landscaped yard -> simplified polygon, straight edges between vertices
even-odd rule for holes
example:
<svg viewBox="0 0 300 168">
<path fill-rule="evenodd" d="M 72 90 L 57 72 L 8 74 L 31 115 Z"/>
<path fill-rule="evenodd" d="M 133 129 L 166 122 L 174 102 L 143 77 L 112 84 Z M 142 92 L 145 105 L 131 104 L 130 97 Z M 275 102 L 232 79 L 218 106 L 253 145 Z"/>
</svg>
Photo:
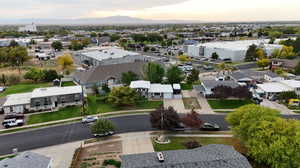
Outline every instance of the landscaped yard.
<svg viewBox="0 0 300 168">
<path fill-rule="evenodd" d="M 221 137 L 216 138 L 204 137 L 169 137 L 171 141 L 171 143 L 167 144 L 158 144 L 153 141 L 153 146 L 155 151 L 159 151 L 172 150 L 186 149 L 186 146 L 185 148 L 184 143 L 189 141 L 191 140 L 195 140 L 197 141 L 203 146 L 210 144 L 222 144 L 227 145 L 234 146 L 235 149 L 241 153 L 245 153 L 247 152 L 246 148 L 242 145 L 241 144 L 239 140 L 235 138 L 231 138 L 225 137 L 227 138 Z"/>
<path fill-rule="evenodd" d="M 90 115 L 104 113 L 117 111 L 126 110 L 148 109 L 153 109 L 159 107 L 164 102 L 160 101 L 143 101 L 139 103 L 138 102 L 136 106 L 128 107 L 119 107 L 108 104 L 101 101 L 100 101 L 98 97 L 94 96 L 89 96 L 88 99 L 88 107 L 87 114 L 85 115 Z M 43 113 L 39 114 L 34 114 L 30 115 L 27 124 L 33 124 L 46 122 L 60 120 L 83 116 L 82 115 L 82 107 L 68 107 L 60 110 L 56 112 Z"/>
<path fill-rule="evenodd" d="M 194 109 L 192 108 L 197 109 L 201 109 L 201 108 L 197 99 L 198 98 L 184 98 L 182 99 L 185 107 L 185 109 Z"/>
<path fill-rule="evenodd" d="M 38 84 L 30 83 L 22 83 L 18 84 L 15 85 L 11 86 L 10 86 L 2 93 L 0 93 L 0 97 L 3 97 L 8 95 L 11 94 L 21 93 L 30 92 L 37 88 L 46 87 L 50 87 L 51 85 L 51 83 L 36 83 Z"/>
<path fill-rule="evenodd" d="M 184 90 L 192 90 L 193 89 L 193 85 L 192 84 L 182 83 L 181 85 L 181 89 Z"/>
<path fill-rule="evenodd" d="M 212 109 L 235 109 L 245 105 L 252 104 L 254 103 L 250 100 L 230 100 L 224 99 L 226 100 L 208 100 L 208 102 Z"/>
<path fill-rule="evenodd" d="M 62 82 L 62 87 L 72 86 L 76 86 L 76 84 L 72 81 L 65 81 L 67 82 Z"/>
</svg>

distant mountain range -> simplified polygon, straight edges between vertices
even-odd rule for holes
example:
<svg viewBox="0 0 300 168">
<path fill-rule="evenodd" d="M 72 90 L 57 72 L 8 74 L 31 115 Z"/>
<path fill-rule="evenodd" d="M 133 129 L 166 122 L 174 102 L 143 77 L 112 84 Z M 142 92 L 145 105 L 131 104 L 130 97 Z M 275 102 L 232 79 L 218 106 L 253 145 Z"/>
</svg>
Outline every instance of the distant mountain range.
<svg viewBox="0 0 300 168">
<path fill-rule="evenodd" d="M 75 25 L 89 25 L 94 24 L 94 25 L 125 24 L 174 24 L 179 23 L 177 24 L 190 23 L 200 23 L 200 21 L 182 20 L 159 20 L 143 19 L 134 17 L 124 16 L 109 16 L 111 17 L 93 18 L 72 19 L 1 19 L 0 17 L 0 24 L 29 24 L 33 22 L 34 23 L 38 25 L 45 24 L 66 25 L 72 24 Z"/>
</svg>

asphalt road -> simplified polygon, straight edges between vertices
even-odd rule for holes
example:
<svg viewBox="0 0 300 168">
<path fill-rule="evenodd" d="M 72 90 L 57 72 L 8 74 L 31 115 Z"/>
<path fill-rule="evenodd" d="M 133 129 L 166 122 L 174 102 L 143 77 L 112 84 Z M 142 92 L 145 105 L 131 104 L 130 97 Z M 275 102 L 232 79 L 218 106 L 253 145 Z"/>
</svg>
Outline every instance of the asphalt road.
<svg viewBox="0 0 300 168">
<path fill-rule="evenodd" d="M 50 127 L 46 128 L 23 132 L 6 135 L 0 135 L 0 155 L 11 154 L 13 148 L 18 148 L 19 152 L 33 149 L 55 145 L 87 139 L 92 138 L 92 135 L 90 131 L 90 125 L 78 123 L 73 123 L 64 125 Z M 147 131 L 153 130 L 149 121 L 149 115 L 133 115 L 131 116 L 126 116 L 111 118 L 110 120 L 115 124 L 117 128 L 116 133 Z M 225 115 L 201 115 L 202 120 L 205 122 L 209 122 L 218 124 L 222 130 L 228 130 L 228 126 L 225 120 Z M 290 117 L 288 118 L 295 118 L 300 119 L 300 116 L 296 116 Z"/>
</svg>

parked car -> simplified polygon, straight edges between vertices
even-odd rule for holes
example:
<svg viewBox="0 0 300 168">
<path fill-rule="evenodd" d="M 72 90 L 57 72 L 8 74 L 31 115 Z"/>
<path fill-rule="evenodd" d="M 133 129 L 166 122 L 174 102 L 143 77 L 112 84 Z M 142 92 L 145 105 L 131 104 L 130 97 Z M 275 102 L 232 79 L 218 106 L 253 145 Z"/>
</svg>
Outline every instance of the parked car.
<svg viewBox="0 0 300 168">
<path fill-rule="evenodd" d="M 181 122 L 179 125 L 171 129 L 171 131 L 185 131 L 185 128 L 183 124 Z"/>
<path fill-rule="evenodd" d="M 103 134 L 93 134 L 95 138 L 96 137 L 103 137 L 110 136 L 116 133 L 113 132 L 115 131 L 110 131 L 108 132 L 107 132 Z"/>
<path fill-rule="evenodd" d="M 6 88 L 4 87 L 0 87 L 0 92 L 4 92 Z"/>
<path fill-rule="evenodd" d="M 201 130 L 208 131 L 219 131 L 220 129 L 219 125 L 215 124 L 208 123 L 204 123 L 201 128 Z"/>
<path fill-rule="evenodd" d="M 7 119 L 6 121 L 5 119 L 2 123 L 2 125 L 6 128 L 14 127 L 18 126 L 22 126 L 24 124 L 24 120 L 20 119 Z"/>
<path fill-rule="evenodd" d="M 86 116 L 88 117 L 84 117 L 82 120 L 82 123 L 89 123 L 96 122 L 99 118 L 96 116 Z"/>
</svg>

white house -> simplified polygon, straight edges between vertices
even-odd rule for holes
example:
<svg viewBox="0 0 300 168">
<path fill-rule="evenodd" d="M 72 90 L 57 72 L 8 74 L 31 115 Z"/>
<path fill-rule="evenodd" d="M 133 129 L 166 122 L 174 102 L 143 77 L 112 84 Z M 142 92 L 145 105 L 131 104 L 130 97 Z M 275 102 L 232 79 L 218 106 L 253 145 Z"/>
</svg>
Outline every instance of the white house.
<svg viewBox="0 0 300 168">
<path fill-rule="evenodd" d="M 152 84 L 148 81 L 145 81 L 141 80 L 139 81 L 132 81 L 130 85 L 130 88 L 135 89 L 141 95 L 149 98 L 160 99 L 160 98 L 167 99 L 172 99 L 173 97 L 173 93 L 174 93 L 172 85 L 160 84 Z"/>
<path fill-rule="evenodd" d="M 35 24 L 33 23 L 29 25 L 25 25 L 24 27 L 19 27 L 19 30 L 17 31 L 22 32 L 37 32 L 37 28 Z"/>
<path fill-rule="evenodd" d="M 292 80 L 283 80 L 276 82 L 272 82 L 260 84 L 257 84 L 257 89 L 255 90 L 256 94 L 262 95 L 266 98 L 270 99 L 279 94 L 283 92 L 294 91 L 295 91 L 297 95 L 300 95 L 300 81 Z"/>
<path fill-rule="evenodd" d="M 81 105 L 83 102 L 83 91 L 81 86 L 71 86 L 67 87 L 54 87 L 42 88 L 34 89 L 33 92 L 9 95 L 3 105 L 4 115 L 18 114 L 22 114 L 28 112 L 42 111 L 49 110 L 55 110 L 64 107 L 76 105 Z"/>
</svg>

